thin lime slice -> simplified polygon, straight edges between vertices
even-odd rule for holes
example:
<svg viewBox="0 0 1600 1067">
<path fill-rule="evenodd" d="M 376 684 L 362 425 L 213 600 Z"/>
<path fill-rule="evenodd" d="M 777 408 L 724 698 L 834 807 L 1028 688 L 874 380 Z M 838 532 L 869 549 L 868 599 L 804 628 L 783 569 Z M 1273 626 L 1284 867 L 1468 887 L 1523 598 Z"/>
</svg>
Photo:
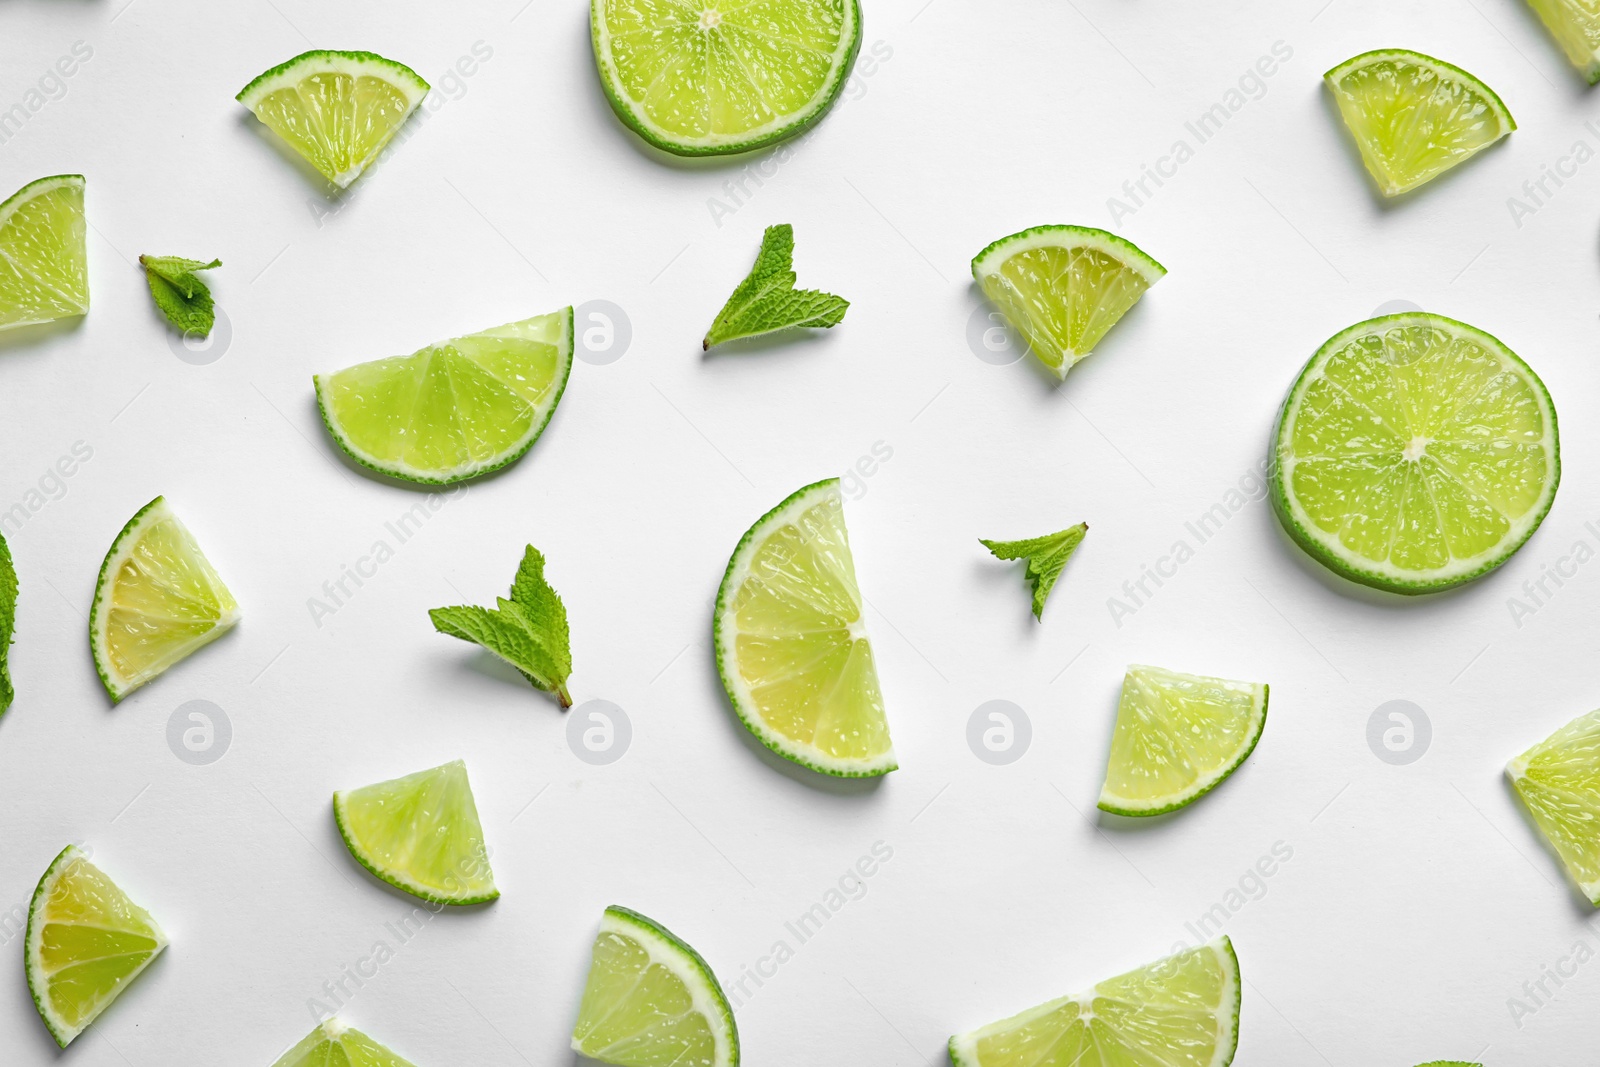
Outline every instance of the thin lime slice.
<svg viewBox="0 0 1600 1067">
<path fill-rule="evenodd" d="M 1534 532 L 1551 506 L 1560 478 L 1557 420 L 1551 398 L 1534 372 L 1501 342 L 1478 329 L 1438 315 L 1419 312 L 1371 319 L 1346 329 L 1325 343 L 1302 370 L 1280 413 L 1271 459 L 1272 502 L 1287 531 L 1307 552 L 1340 575 L 1375 587 L 1408 594 L 1433 592 L 1477 577 L 1504 563 Z"/>
<path fill-rule="evenodd" d="M 4 537 L 0 535 L 0 715 L 4 715 L 13 701 L 15 693 L 9 667 L 9 653 L 15 630 L 15 617 L 18 589 L 18 581 L 10 551 Z"/>
<path fill-rule="evenodd" d="M 24 186 L 0 205 L 0 330 L 40 323 L 87 313 L 89 306 L 84 198 L 85 180 L 81 175 L 62 175 L 41 178 Z"/>
<path fill-rule="evenodd" d="M 573 309 L 569 308 L 430 345 L 410 355 L 358 364 L 313 380 L 324 423 L 341 449 L 360 464 L 398 479 L 428 484 L 453 484 L 502 468 L 521 458 L 541 435 L 564 391 L 573 360 Z"/>
<path fill-rule="evenodd" d="M 56 857 L 39 882 L 30 906 L 25 951 L 26 976 L 32 997 L 42 1019 L 57 1043 L 64 1049 L 105 1010 L 169 943 L 149 913 L 135 904 L 75 846 L 68 846 Z"/>
<path fill-rule="evenodd" d="M 954 1067 L 1181 1067 L 1228 1067 L 1237 1047 L 1240 1000 L 1240 971 L 1231 942 L 1226 936 L 1100 983 L 1087 993 L 1050 1001 L 1012 1017 L 950 1039 L 949 1052 Z"/>
<path fill-rule="evenodd" d="M 1582 73 L 1590 84 L 1600 83 L 1600 7 L 1591 0 L 1528 0 L 1529 4 L 1538 14 L 1574 66 Z"/>
<path fill-rule="evenodd" d="M 338 829 L 352 855 L 377 878 L 427 901 L 451 905 L 479 904 L 500 896 L 495 885 L 480 822 L 464 763 L 459 760 L 400 778 L 334 794 L 333 805 Z"/>
<path fill-rule="evenodd" d="M 607 907 L 593 946 L 591 966 L 572 1038 L 572 1049 L 593 1060 L 628 1067 L 734 1067 L 740 1062 L 738 1035 L 731 1008 L 710 967 L 695 950 L 658 923 L 627 908 Z"/>
<path fill-rule="evenodd" d="M 652 145 L 676 154 L 688 156 L 744 152 L 791 137 L 818 121 L 838 97 L 860 47 L 861 14 L 857 0 L 591 0 L 592 44 L 604 92 L 621 120 Z"/>
<path fill-rule="evenodd" d="M 297 56 L 259 75 L 235 97 L 339 188 L 346 188 L 370 165 L 429 92 L 429 84 L 407 66 L 369 52 L 314 50 Z"/>
<path fill-rule="evenodd" d="M 1390 49 L 1368 52 L 1345 61 L 1324 75 L 1364 162 L 1383 195 L 1393 197 L 1425 183 L 1515 130 L 1517 125 L 1499 97 L 1476 77 L 1450 64 L 1413 51 Z"/>
<path fill-rule="evenodd" d="M 346 1026 L 334 1017 L 322 1022 L 301 1041 L 275 1061 L 272 1067 L 415 1067 L 411 1063 L 358 1030 Z"/>
<path fill-rule="evenodd" d="M 1596 907 L 1600 907 L 1600 834 L 1595 833 L 1600 821 L 1600 710 L 1579 717 L 1513 760 L 1507 766 L 1507 776 L 1543 834 L 1583 893 Z"/>
<path fill-rule="evenodd" d="M 718 594 L 713 635 L 719 671 L 734 708 L 749 730 L 772 751 L 821 773 L 851 777 L 878 776 L 897 769 L 847 535 L 838 479 L 830 479 L 802 488 L 765 515 L 743 536 L 730 561 Z"/>
<path fill-rule="evenodd" d="M 1164 267 L 1128 241 L 1103 230 L 1077 226 L 1045 225 L 1025 230 L 989 244 L 972 262 L 972 274 L 983 292 L 1028 343 L 1036 357 L 1060 378 L 1086 356 L 1152 285 L 1167 274 Z"/>
<path fill-rule="evenodd" d="M 155 498 L 127 522 L 108 551 L 98 577 L 90 619 L 91 649 L 101 680 L 115 703 L 232 628 L 241 617 L 235 600 L 190 533 L 162 497 Z"/>
<path fill-rule="evenodd" d="M 1103 789 L 1097 806 L 1102 810 L 1128 816 L 1156 815 L 1187 806 L 1229 777 L 1253 751 L 1265 726 L 1269 695 L 1268 685 L 1179 673 L 1156 667 L 1132 665 L 1125 674 Z"/>
</svg>

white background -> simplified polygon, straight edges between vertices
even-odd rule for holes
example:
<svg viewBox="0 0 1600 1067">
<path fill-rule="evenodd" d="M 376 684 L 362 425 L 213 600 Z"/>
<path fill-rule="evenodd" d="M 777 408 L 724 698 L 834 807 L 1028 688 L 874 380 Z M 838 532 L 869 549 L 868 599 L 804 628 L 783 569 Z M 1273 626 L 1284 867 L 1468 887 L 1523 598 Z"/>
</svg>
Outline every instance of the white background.
<svg viewBox="0 0 1600 1067">
<path fill-rule="evenodd" d="M 0 150 L 0 193 L 48 173 L 87 174 L 93 312 L 79 325 L 11 334 L 0 345 L 0 510 L 20 501 L 78 440 L 94 455 L 10 540 L 23 585 L 12 666 L 20 696 L 0 726 L 0 911 L 25 905 L 51 857 L 74 840 L 166 926 L 173 946 L 67 1054 L 85 1065 L 268 1064 L 312 1024 L 306 1001 L 365 957 L 413 902 L 364 875 L 339 843 L 329 794 L 461 757 L 468 762 L 503 898 L 435 918 L 354 995 L 342 1014 L 419 1064 L 570 1064 L 566 1046 L 601 908 L 622 902 L 691 940 L 730 985 L 783 938 L 797 951 L 737 1012 L 748 1063 L 942 1064 L 946 1037 L 1165 954 L 1278 841 L 1294 854 L 1227 923 L 1246 978 L 1238 1065 L 1406 1066 L 1439 1057 L 1542 1067 L 1591 1057 L 1600 965 L 1591 961 L 1519 1026 L 1507 1001 L 1597 933 L 1503 781 L 1503 762 L 1595 704 L 1596 564 L 1517 624 L 1507 603 L 1600 521 L 1594 402 L 1599 164 L 1591 162 L 1518 226 L 1506 201 L 1583 138 L 1600 105 L 1519 0 L 1267 0 L 1217 5 L 1055 0 L 868 0 L 862 54 L 892 52 L 720 227 L 707 206 L 745 162 L 687 165 L 656 157 L 614 119 L 597 86 L 582 2 L 314 3 L 309 0 L 10 0 L 0 11 L 0 109 L 19 101 L 80 40 L 94 55 Z M 1394 299 L 1462 318 L 1501 337 L 1540 373 L 1563 416 L 1564 485 L 1542 529 L 1504 569 L 1462 591 L 1413 601 L 1362 591 L 1329 577 L 1284 538 L 1266 504 L 1252 501 L 1120 627 L 1106 605 L 1262 459 L 1281 394 L 1322 340 Z M 709 655 L 710 605 L 731 548 L 754 518 L 800 485 L 847 470 L 880 441 L 894 452 L 845 507 L 902 769 L 876 785 L 843 787 L 783 764 L 756 747 L 728 710 Z M 341 462 L 318 423 L 310 375 L 592 298 L 625 308 L 633 342 L 616 363 L 575 365 L 564 401 L 529 457 L 445 506 L 404 546 L 383 527 L 421 498 Z M 991 240 L 1039 222 L 1111 223 L 1106 203 L 1281 41 L 1293 57 L 1119 229 L 1172 271 L 1060 389 L 1030 362 L 996 367 L 969 349 L 970 257 Z M 1271 683 L 1271 718 L 1257 753 L 1224 787 L 1180 815 L 1135 826 L 1094 816 L 1121 671 L 1131 661 Z M 85 647 L 85 616 L 102 555 L 124 520 L 159 492 L 182 514 L 244 607 L 240 629 L 112 709 Z M 1358 51 L 1412 46 L 1462 65 L 1496 87 L 1522 126 L 1511 138 L 1403 203 L 1379 203 L 1327 101 L 1320 73 Z M 441 89 L 436 111 L 332 213 L 321 186 L 232 99 L 253 75 L 311 46 L 371 49 L 410 64 Z M 425 609 L 503 593 L 527 541 L 541 548 L 572 616 L 575 698 L 615 701 L 633 722 L 632 748 L 609 767 L 579 761 L 555 705 L 462 644 L 432 633 Z M 698 339 L 774 222 L 795 224 L 800 281 L 853 300 L 841 327 L 784 343 L 702 357 Z M 143 252 L 224 259 L 212 283 L 233 340 L 208 366 L 179 361 L 132 260 Z M 1036 625 L 1018 566 L 991 560 L 976 539 L 1030 536 L 1086 519 L 1093 528 Z M 0 985 L 0 1061 L 58 1061 L 25 991 L 20 937 L 7 936 Z M 991 698 L 1025 708 L 1034 740 L 1019 762 L 990 767 L 968 750 L 967 718 Z M 220 762 L 191 767 L 168 750 L 167 719 L 192 698 L 224 708 L 234 737 Z M 1432 719 L 1432 747 L 1409 767 L 1384 763 L 1365 740 L 1374 708 L 1410 699 Z M 784 930 L 880 840 L 894 855 L 807 945 Z M 397 554 L 319 629 L 307 602 L 382 537 Z M 493 56 L 444 92 L 442 76 L 479 41 Z"/>
</svg>

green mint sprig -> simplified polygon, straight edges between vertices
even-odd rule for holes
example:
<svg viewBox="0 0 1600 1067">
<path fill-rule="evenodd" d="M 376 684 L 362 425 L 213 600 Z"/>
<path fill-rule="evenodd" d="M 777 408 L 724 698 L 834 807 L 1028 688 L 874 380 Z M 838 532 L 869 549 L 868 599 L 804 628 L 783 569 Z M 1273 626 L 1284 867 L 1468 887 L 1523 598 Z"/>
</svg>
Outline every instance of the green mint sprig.
<svg viewBox="0 0 1600 1067">
<path fill-rule="evenodd" d="M 1003 560 L 1027 559 L 1026 577 L 1033 585 L 1032 609 L 1036 619 L 1042 619 L 1042 611 L 1047 598 L 1067 562 L 1083 539 L 1088 528 L 1085 522 L 1065 530 L 1029 539 L 1010 541 L 979 540 L 996 557 Z"/>
<path fill-rule="evenodd" d="M 195 272 L 221 267 L 221 260 L 206 262 L 184 258 L 140 255 L 140 263 L 145 269 L 150 290 L 157 306 L 175 328 L 185 333 L 206 337 L 213 327 L 215 318 L 213 299 L 208 288 Z"/>
<path fill-rule="evenodd" d="M 11 554 L 4 538 L 0 535 L 0 716 L 6 712 L 14 699 L 14 690 L 8 666 L 9 648 L 13 640 L 18 584 Z"/>
<path fill-rule="evenodd" d="M 573 704 L 565 685 L 572 669 L 567 614 L 561 599 L 544 578 L 545 557 L 529 544 L 511 588 L 511 599 L 497 598 L 497 607 L 457 606 L 432 609 L 428 613 L 437 631 L 479 645 L 511 664 L 537 688 L 555 694 L 564 710 Z"/>
<path fill-rule="evenodd" d="M 716 317 L 703 342 L 703 349 L 735 339 L 762 335 L 793 327 L 830 328 L 842 320 L 849 304 L 846 299 L 820 291 L 795 289 L 797 277 L 792 268 L 794 241 L 792 225 L 782 224 L 766 228 L 755 264 Z"/>
</svg>

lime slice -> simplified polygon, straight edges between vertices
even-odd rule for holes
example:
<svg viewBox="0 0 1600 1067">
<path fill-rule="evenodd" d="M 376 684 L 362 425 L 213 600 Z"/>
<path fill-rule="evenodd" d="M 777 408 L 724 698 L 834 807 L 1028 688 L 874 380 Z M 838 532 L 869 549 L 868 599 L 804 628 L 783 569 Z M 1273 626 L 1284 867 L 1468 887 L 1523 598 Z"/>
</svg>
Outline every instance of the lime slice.
<svg viewBox="0 0 1600 1067">
<path fill-rule="evenodd" d="M 1574 66 L 1584 75 L 1590 84 L 1600 83 L 1600 7 L 1591 0 L 1529 0 L 1530 5 L 1538 14 Z"/>
<path fill-rule="evenodd" d="M 477 810 L 464 763 L 459 760 L 400 778 L 334 794 L 333 805 L 337 826 L 351 854 L 377 878 L 427 901 L 451 905 L 479 904 L 500 896 L 495 884 Z"/>
<path fill-rule="evenodd" d="M 818 121 L 838 97 L 859 50 L 861 14 L 856 0 L 591 0 L 592 43 L 604 92 L 621 120 L 652 145 L 676 154 L 689 156 L 744 152 L 791 137 Z"/>
<path fill-rule="evenodd" d="M 360 464 L 398 479 L 429 484 L 453 484 L 507 466 L 523 456 L 540 436 L 561 397 L 573 363 L 572 307 L 430 345 L 410 355 L 361 363 L 313 380 L 325 425 L 342 450 Z"/>
<path fill-rule="evenodd" d="M 1391 49 L 1358 54 L 1324 75 L 1365 164 L 1384 196 L 1392 197 L 1420 186 L 1515 130 L 1517 125 L 1498 96 L 1481 81 L 1460 68 L 1414 51 Z"/>
<path fill-rule="evenodd" d="M 90 619 L 91 650 L 103 684 L 115 703 L 232 628 L 239 619 L 239 606 L 194 539 L 162 497 L 155 498 L 127 522 L 108 551 L 98 577 Z"/>
<path fill-rule="evenodd" d="M 149 913 L 136 905 L 75 846 L 68 846 L 56 857 L 39 882 L 31 902 L 26 937 L 25 962 L 28 985 L 39 1014 L 57 1043 L 64 1048 L 100 1015 L 169 943 Z"/>
<path fill-rule="evenodd" d="M 89 308 L 84 200 L 85 179 L 79 174 L 41 178 L 24 186 L 0 205 L 0 330 L 85 314 Z"/>
<path fill-rule="evenodd" d="M 1167 273 L 1165 268 L 1130 242 L 1102 230 L 1078 226 L 1046 225 L 1025 230 L 989 244 L 972 262 L 972 274 L 985 295 L 1024 338 L 1037 358 L 1062 379 L 1076 362 L 1088 356 L 1103 337 L 1141 297 L 1145 291 Z"/>
<path fill-rule="evenodd" d="M 1576 719 L 1507 764 L 1508 777 L 1540 829 L 1586 897 L 1600 908 L 1600 837 L 1594 828 L 1600 823 L 1600 710 Z"/>
<path fill-rule="evenodd" d="M 1226 936 L 1098 984 L 1089 992 L 1050 1001 L 1012 1017 L 950 1039 L 949 1050 L 954 1067 L 1149 1067 L 1225 1067 L 1232 1062 L 1237 1044 L 1240 1001 L 1240 971 L 1231 942 Z"/>
<path fill-rule="evenodd" d="M 1100 810 L 1128 816 L 1156 815 L 1187 806 L 1229 777 L 1249 755 L 1259 740 L 1266 721 L 1269 686 L 1179 673 L 1156 667 L 1133 665 L 1126 671 L 1099 805 Z"/>
<path fill-rule="evenodd" d="M 814 770 L 835 776 L 860 777 L 883 775 L 897 768 L 850 551 L 838 479 L 830 479 L 802 488 L 761 518 L 743 537 L 730 560 L 718 594 L 713 634 L 719 672 L 734 708 L 749 730 L 772 751 Z"/>
<path fill-rule="evenodd" d="M 301 1041 L 275 1061 L 272 1067 L 415 1067 L 412 1064 L 358 1030 L 347 1027 L 335 1017 L 322 1022 Z"/>
<path fill-rule="evenodd" d="M 372 163 L 431 88 L 412 68 L 369 52 L 314 50 L 302 54 L 261 74 L 236 95 L 240 101 L 340 189 L 347 187 Z"/>
<path fill-rule="evenodd" d="M 695 950 L 658 923 L 629 909 L 613 906 L 606 909 L 593 947 L 591 965 L 572 1039 L 572 1048 L 585 1056 L 605 1063 L 634 1067 L 736 1067 L 740 1060 L 738 1035 L 732 1011 L 710 967 Z"/>
<path fill-rule="evenodd" d="M 1551 399 L 1535 373 L 1499 340 L 1470 326 L 1438 315 L 1418 312 L 1373 319 L 1348 328 L 1325 343 L 1302 370 L 1280 413 L 1272 456 L 1272 502 L 1290 535 L 1311 555 L 1345 578 L 1408 595 L 1431 592 L 1467 581 L 1501 565 L 1534 533 L 1551 505 L 1560 477 L 1557 419 Z"/>
</svg>

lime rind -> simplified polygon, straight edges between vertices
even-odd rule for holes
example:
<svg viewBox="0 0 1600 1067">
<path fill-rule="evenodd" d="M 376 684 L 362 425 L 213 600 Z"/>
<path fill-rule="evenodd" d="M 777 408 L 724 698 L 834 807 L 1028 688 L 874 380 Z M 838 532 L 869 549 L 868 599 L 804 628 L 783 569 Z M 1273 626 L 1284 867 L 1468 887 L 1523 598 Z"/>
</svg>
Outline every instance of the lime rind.
<svg viewBox="0 0 1600 1067">
<path fill-rule="evenodd" d="M 335 1017 L 323 1020 L 304 1038 L 275 1061 L 272 1067 L 332 1067 L 335 1063 L 352 1067 L 415 1067 L 411 1063 L 357 1029 L 347 1026 Z"/>
<path fill-rule="evenodd" d="M 1600 710 L 1578 717 L 1506 764 L 1507 777 L 1547 843 L 1579 890 L 1596 907 L 1600 907 L 1600 842 L 1593 829 L 1600 817 Z"/>
<path fill-rule="evenodd" d="M 87 184 L 82 174 L 63 174 L 44 177 L 27 183 L 0 204 L 0 234 L 4 231 L 18 211 L 38 198 L 62 189 L 75 190 L 78 195 L 76 224 L 67 239 L 71 247 L 62 250 L 74 254 L 77 277 L 70 280 L 75 283 L 67 289 L 41 278 L 36 267 L 26 262 L 19 262 L 0 248 L 0 261 L 16 283 L 30 283 L 48 291 L 52 308 L 34 306 L 32 314 L 12 319 L 0 318 L 0 331 L 54 321 L 61 318 L 86 314 L 91 307 L 86 266 L 87 260 L 86 242 L 87 226 L 83 215 L 82 196 Z"/>
<path fill-rule="evenodd" d="M 1534 9 L 1571 63 L 1591 85 L 1600 82 L 1600 11 L 1580 0 L 1529 0 L 1530 6 Z"/>
</svg>

